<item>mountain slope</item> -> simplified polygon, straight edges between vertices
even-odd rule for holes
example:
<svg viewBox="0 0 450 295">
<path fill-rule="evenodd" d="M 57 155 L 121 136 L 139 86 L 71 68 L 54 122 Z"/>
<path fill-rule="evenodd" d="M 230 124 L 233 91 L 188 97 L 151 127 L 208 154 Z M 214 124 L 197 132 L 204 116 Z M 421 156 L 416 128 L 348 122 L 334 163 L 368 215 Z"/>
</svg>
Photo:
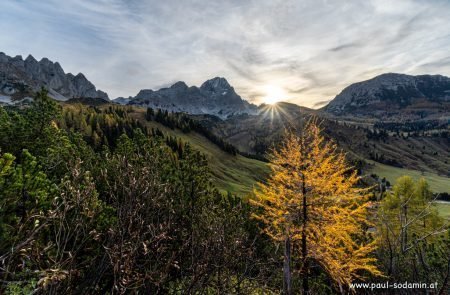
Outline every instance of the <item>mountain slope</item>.
<svg viewBox="0 0 450 295">
<path fill-rule="evenodd" d="M 424 177 L 429 181 L 432 189 L 437 192 L 444 192 L 450 190 L 450 139 L 438 137 L 416 137 L 404 138 L 392 136 L 382 139 L 368 139 L 366 130 L 345 125 L 328 120 L 324 120 L 322 124 L 327 138 L 331 138 L 336 141 L 343 150 L 347 152 L 350 160 L 364 160 L 368 164 L 363 169 L 364 176 L 376 172 L 381 178 L 385 177 L 393 183 L 399 175 L 410 175 L 415 178 Z M 282 103 L 272 112 L 272 107 L 263 107 L 259 116 L 239 115 L 226 120 L 220 120 L 211 116 L 199 115 L 192 117 L 206 125 L 226 140 L 244 151 L 255 154 L 255 145 L 265 152 L 280 141 L 285 128 L 293 127 L 298 128 L 314 114 L 313 110 L 302 108 L 292 104 Z M 185 133 L 177 129 L 171 129 L 153 121 L 145 121 L 145 110 L 138 108 L 133 108 L 132 116 L 148 127 L 158 128 L 168 135 L 176 136 L 186 142 L 191 143 L 193 147 L 206 155 L 211 171 L 213 183 L 222 190 L 244 195 L 248 194 L 257 181 L 262 181 L 269 173 L 268 164 L 261 161 L 247 158 L 240 155 L 233 156 L 225 152 L 206 138 L 195 132 Z M 384 162 L 392 162 L 396 167 L 371 160 L 377 154 L 378 160 Z"/>
<path fill-rule="evenodd" d="M 202 135 L 193 131 L 187 133 L 175 128 L 171 129 L 155 121 L 147 121 L 145 116 L 146 110 L 142 108 L 134 107 L 126 107 L 128 115 L 132 118 L 138 120 L 142 125 L 147 127 L 161 130 L 167 136 L 174 136 L 189 144 L 195 149 L 203 153 L 207 159 L 211 174 L 211 180 L 214 185 L 223 192 L 230 192 L 238 195 L 244 197 L 251 193 L 254 185 L 259 181 L 264 181 L 269 172 L 269 167 L 267 163 L 253 159 L 247 158 L 241 155 L 231 155 Z M 69 102 L 63 102 L 64 108 L 74 108 L 85 107 L 78 104 L 72 104 Z M 97 107 L 105 109 L 110 108 L 112 104 L 106 104 Z"/>
<path fill-rule="evenodd" d="M 443 133 L 439 134 L 433 134 L 433 129 L 424 134 L 420 133 L 407 135 L 402 135 L 395 132 L 386 132 L 375 135 L 370 127 L 362 127 L 358 125 L 322 117 L 322 113 L 290 104 L 280 103 L 273 106 L 262 107 L 260 114 L 253 116 L 235 116 L 226 120 L 214 120 L 207 116 L 196 116 L 197 120 L 216 134 L 242 151 L 251 154 L 257 154 L 262 155 L 272 147 L 277 145 L 286 129 L 298 130 L 313 116 L 317 116 L 328 138 L 335 140 L 343 150 L 347 152 L 352 159 L 357 160 L 369 159 L 393 166 L 427 172 L 432 172 L 446 177 L 450 177 L 450 138 Z"/>
<path fill-rule="evenodd" d="M 373 118 L 398 121 L 407 120 L 448 118 L 450 115 L 450 78 L 439 75 L 425 75 L 413 76 L 401 74 L 387 73 L 373 78 L 369 80 L 353 84 L 347 87 L 328 104 L 323 110 L 330 114 L 340 116 L 351 116 Z"/>
<path fill-rule="evenodd" d="M 178 82 L 167 88 L 163 88 L 156 91 L 149 89 L 141 90 L 136 96 L 127 99 L 119 98 L 113 101 L 122 104 L 126 104 L 161 109 L 176 112 L 183 112 L 191 114 L 208 114 L 217 116 L 221 118 L 226 118 L 237 114 L 241 114 L 245 113 L 250 114 L 256 113 L 256 107 L 244 100 L 237 94 L 232 86 L 223 78 L 217 77 L 203 83 L 200 87 L 193 86 L 189 87 L 183 82 Z"/>
<path fill-rule="evenodd" d="M 327 138 L 335 140 L 338 144 L 348 155 L 350 160 L 366 175 L 374 173 L 393 182 L 396 176 L 401 174 L 417 176 L 421 175 L 429 180 L 433 190 L 438 192 L 447 191 L 446 184 L 450 183 L 450 138 L 439 136 L 425 136 L 421 135 L 399 136 L 394 133 L 386 134 L 382 136 L 374 136 L 371 130 L 339 121 L 320 118 Z M 313 116 L 321 114 L 313 110 L 286 103 L 280 103 L 273 106 L 261 106 L 259 115 L 237 115 L 225 120 L 209 115 L 190 115 L 191 118 L 198 121 L 210 131 L 237 147 L 241 151 L 261 157 L 272 147 L 277 145 L 282 137 L 285 129 L 300 130 L 301 126 Z M 166 135 L 175 136 L 190 144 L 207 156 L 211 172 L 212 181 L 223 191 L 229 191 L 241 195 L 245 195 L 250 192 L 257 181 L 262 181 L 269 173 L 268 164 L 263 162 L 238 155 L 234 156 L 225 152 L 207 138 L 194 131 L 186 132 L 176 128 L 172 129 L 155 121 L 147 121 L 145 109 L 137 107 L 126 107 L 127 112 L 145 126 L 162 130 Z M 99 108 L 109 108 L 112 104 L 105 104 Z M 90 104 L 89 100 L 80 102 Z"/>
<path fill-rule="evenodd" d="M 63 101 L 72 98 L 100 98 L 108 101 L 108 95 L 104 92 L 98 89 L 81 73 L 74 75 L 70 73 L 66 74 L 61 66 L 58 62 L 53 62 L 46 58 L 37 61 L 31 54 L 24 61 L 21 56 L 12 57 L 0 52 L 0 102 L 7 103 L 25 98 L 33 96 L 33 93 L 43 87 L 49 90 L 49 93 L 52 98 Z"/>
<path fill-rule="evenodd" d="M 263 154 L 275 143 L 279 141 L 286 128 L 293 127 L 300 127 L 303 122 L 312 115 L 317 113 L 313 110 L 290 103 L 280 102 L 274 105 L 261 105 L 258 109 L 258 115 L 238 115 L 225 120 L 215 120 L 209 116 L 195 116 L 202 124 L 222 138 L 234 145 L 242 152 L 250 154 Z"/>
</svg>

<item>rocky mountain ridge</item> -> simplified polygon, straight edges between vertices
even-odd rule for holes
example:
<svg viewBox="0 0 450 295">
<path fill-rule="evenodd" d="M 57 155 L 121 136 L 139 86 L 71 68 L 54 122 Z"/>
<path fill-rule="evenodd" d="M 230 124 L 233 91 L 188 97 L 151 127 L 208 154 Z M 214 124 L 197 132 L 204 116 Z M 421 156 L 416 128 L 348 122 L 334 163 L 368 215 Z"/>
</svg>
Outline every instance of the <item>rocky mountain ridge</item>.
<svg viewBox="0 0 450 295">
<path fill-rule="evenodd" d="M 414 119 L 432 118 L 436 119 L 448 116 L 450 111 L 450 78 L 439 75 L 422 75 L 414 76 L 402 74 L 390 73 L 377 76 L 369 80 L 355 83 L 347 87 L 331 101 L 328 105 L 322 109 L 326 112 L 338 116 L 342 116 L 349 115 L 359 117 L 374 117 L 380 119 L 385 119 L 391 117 Z"/>
<path fill-rule="evenodd" d="M 49 90 L 49 95 L 55 99 L 65 101 L 72 98 L 100 98 L 105 100 L 109 100 L 108 95 L 104 92 L 98 89 L 81 73 L 74 75 L 70 73 L 66 74 L 61 66 L 58 62 L 53 62 L 46 58 L 42 58 L 39 62 L 30 54 L 25 60 L 19 55 L 11 57 L 0 51 L 0 102 L 7 103 L 23 99 L 32 96 L 34 92 L 43 87 Z"/>
<path fill-rule="evenodd" d="M 144 89 L 140 91 L 135 97 L 124 98 L 120 97 L 113 101 L 122 104 L 134 105 L 177 112 L 185 112 L 191 114 L 208 114 L 217 116 L 224 119 L 234 115 L 243 114 L 257 114 L 257 107 L 243 99 L 239 96 L 225 78 L 220 77 L 216 77 L 203 83 L 200 87 L 187 85 L 183 81 L 178 82 L 167 88 L 162 88 L 158 90 Z"/>
<path fill-rule="evenodd" d="M 368 80 L 352 84 L 341 91 L 328 105 L 321 109 L 321 113 L 325 115 L 355 119 L 382 121 L 450 120 L 450 78 L 439 75 L 421 75 L 415 76 L 392 73 L 380 75 Z M 34 93 L 42 87 L 47 88 L 51 97 L 58 100 L 65 101 L 72 99 L 92 98 L 108 101 L 108 95 L 94 86 L 82 73 L 76 75 L 65 73 L 59 62 L 53 62 L 46 58 L 42 58 L 39 62 L 31 55 L 24 59 L 20 55 L 12 57 L 0 52 L 0 104 L 11 103 L 32 97 Z M 217 116 L 223 119 L 242 114 L 254 115 L 259 113 L 258 107 L 241 98 L 225 78 L 216 77 L 203 83 L 200 87 L 187 85 L 180 81 L 171 86 L 157 90 L 143 89 L 133 97 L 115 99 L 114 103 L 126 104 L 198 115 L 204 114 Z"/>
</svg>

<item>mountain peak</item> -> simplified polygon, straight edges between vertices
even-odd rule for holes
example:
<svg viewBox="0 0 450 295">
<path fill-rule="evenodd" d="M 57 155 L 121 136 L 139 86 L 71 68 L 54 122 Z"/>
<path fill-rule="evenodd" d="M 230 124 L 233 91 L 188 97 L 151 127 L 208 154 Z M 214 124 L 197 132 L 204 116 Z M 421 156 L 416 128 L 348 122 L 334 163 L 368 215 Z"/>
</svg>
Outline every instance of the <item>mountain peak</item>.
<svg viewBox="0 0 450 295">
<path fill-rule="evenodd" d="M 9 58 L 5 53 L 1 52 L 0 53 L 0 62 L 8 62 L 9 60 Z"/>
<path fill-rule="evenodd" d="M 163 88 L 156 91 L 142 89 L 135 97 L 127 99 L 120 98 L 116 101 L 117 103 L 143 106 L 177 112 L 184 112 L 192 114 L 205 114 L 214 115 L 224 119 L 231 116 L 244 113 L 253 114 L 257 112 L 256 106 L 250 104 L 239 96 L 230 85 L 225 78 L 217 77 L 204 82 L 200 88 L 194 86 L 188 87 L 185 82 L 180 81 L 167 88 Z"/>
<path fill-rule="evenodd" d="M 184 90 L 188 89 L 188 87 L 186 83 L 182 81 L 179 81 L 175 83 L 171 86 L 169 87 L 172 89 L 180 90 Z"/>
<path fill-rule="evenodd" d="M 53 62 L 48 59 L 49 58 L 44 57 L 38 62 L 41 64 L 45 66 L 47 66 L 53 64 Z"/>
<path fill-rule="evenodd" d="M 79 73 L 74 77 L 77 79 L 87 80 L 85 76 L 81 72 Z"/>
<path fill-rule="evenodd" d="M 28 63 L 32 62 L 33 63 L 37 63 L 37 61 L 30 53 L 25 60 L 25 62 L 29 62 Z"/>
<path fill-rule="evenodd" d="M 58 100 L 66 100 L 74 97 L 79 98 L 97 98 L 108 99 L 107 94 L 97 89 L 81 72 L 76 77 L 71 74 L 66 74 L 58 62 L 54 62 L 45 57 L 38 62 L 30 53 L 24 61 L 20 55 L 18 55 L 12 58 L 3 53 L 0 56 L 0 62 L 13 65 L 13 67 L 0 67 L 0 95 L 10 96 L 10 92 L 14 93 L 18 97 L 26 97 L 43 87 L 48 89 L 52 97 Z M 7 93 L 2 89 L 9 85 L 12 90 Z M 16 87 L 15 85 L 21 85 Z"/>
<path fill-rule="evenodd" d="M 208 91 L 228 90 L 232 88 L 226 79 L 222 77 L 217 77 L 210 79 L 205 82 L 201 85 L 200 89 Z"/>
<path fill-rule="evenodd" d="M 415 76 L 403 74 L 391 73 L 386 73 L 365 81 L 352 84 L 347 87 L 332 100 L 325 108 L 326 111 L 336 115 L 350 115 L 386 117 L 388 113 L 391 117 L 395 114 L 400 114 L 404 115 L 408 112 L 412 114 L 408 118 L 413 119 L 417 117 L 432 116 L 445 108 L 444 104 L 450 104 L 450 78 L 439 75 L 419 75 Z"/>
</svg>

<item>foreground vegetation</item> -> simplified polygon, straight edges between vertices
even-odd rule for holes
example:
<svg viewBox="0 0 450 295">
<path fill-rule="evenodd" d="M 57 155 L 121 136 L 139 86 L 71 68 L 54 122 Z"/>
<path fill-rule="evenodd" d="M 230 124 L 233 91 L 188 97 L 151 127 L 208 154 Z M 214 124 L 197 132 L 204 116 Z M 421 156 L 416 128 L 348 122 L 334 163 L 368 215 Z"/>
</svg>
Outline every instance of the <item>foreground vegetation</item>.
<svg viewBox="0 0 450 295">
<path fill-rule="evenodd" d="M 267 170 L 265 163 L 252 175 L 253 160 L 219 149 L 197 133 L 188 136 L 199 140 L 196 144 L 187 144 L 185 132 L 174 133 L 158 122 L 138 120 L 140 114 L 123 107 L 107 106 L 103 108 L 74 106 L 62 108 L 41 91 L 29 107 L 0 109 L 0 293 L 12 294 L 266 294 L 307 292 L 314 294 L 349 292 L 348 282 L 366 280 L 373 282 L 402 280 L 438 283 L 441 292 L 445 292 L 449 279 L 449 237 L 447 224 L 436 213 L 430 189 L 425 181 L 418 184 L 408 178 L 399 180 L 394 189 L 377 202 L 369 190 L 362 188 L 358 178 L 345 164 L 342 156 L 336 159 L 332 148 L 320 149 L 327 146 L 317 128 L 309 131 L 318 141 L 296 157 L 294 153 L 285 153 L 270 165 L 275 169 L 269 181 L 262 181 L 252 203 L 226 192 L 228 180 L 232 179 L 230 190 L 240 190 L 258 174 Z M 283 171 L 294 178 L 278 177 L 276 171 Z M 247 176 L 242 179 L 233 175 L 234 171 Z M 215 172 L 210 169 L 224 165 L 222 170 Z M 300 207 L 308 215 L 298 215 Z M 315 155 L 316 162 L 306 162 Z M 224 168 L 232 163 L 233 169 Z M 326 200 L 327 204 L 313 201 Z"/>
<path fill-rule="evenodd" d="M 206 158 L 187 144 L 165 137 L 159 130 L 148 130 L 129 117 L 122 109 L 88 112 L 83 109 L 67 109 L 63 111 L 42 92 L 37 96 L 33 105 L 25 109 L 0 110 L 1 139 L 0 186 L 1 196 L 0 245 L 2 289 L 6 293 L 25 292 L 32 290 L 47 294 L 94 293 L 125 293 L 136 289 L 146 293 L 209 292 L 247 292 L 265 287 L 272 274 L 274 260 L 266 256 L 271 253 L 248 216 L 249 206 L 233 195 L 222 195 L 210 183 Z"/>
<path fill-rule="evenodd" d="M 342 292 L 356 279 L 364 279 L 364 274 L 378 276 L 382 275 L 374 263 L 376 259 L 370 255 L 376 248 L 376 241 L 365 232 L 369 225 L 368 210 L 369 204 L 367 190 L 358 187 L 359 178 L 356 171 L 346 164 L 345 154 L 337 151 L 337 145 L 331 142 L 327 142 L 321 134 L 321 130 L 315 122 L 310 122 L 298 136 L 293 133 L 288 134 L 278 151 L 274 151 L 271 161 L 273 172 L 266 184 L 260 184 L 261 189 L 256 192 L 256 199 L 250 202 L 263 209 L 261 213 L 255 213 L 256 218 L 265 224 L 265 231 L 273 240 L 284 243 L 284 293 L 292 294 L 291 263 L 292 257 L 291 248 L 300 248 L 293 255 L 295 261 L 298 255 L 300 272 L 302 277 L 302 294 L 310 294 L 309 277 L 312 269 L 321 268 L 330 278 L 336 288 Z"/>
</svg>

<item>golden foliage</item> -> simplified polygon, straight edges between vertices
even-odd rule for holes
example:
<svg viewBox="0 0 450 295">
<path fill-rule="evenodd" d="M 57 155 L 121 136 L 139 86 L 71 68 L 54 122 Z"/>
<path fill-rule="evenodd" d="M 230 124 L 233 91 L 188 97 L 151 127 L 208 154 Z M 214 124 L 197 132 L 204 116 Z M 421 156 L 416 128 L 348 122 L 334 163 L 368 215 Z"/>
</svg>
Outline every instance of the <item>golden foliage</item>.
<svg viewBox="0 0 450 295">
<path fill-rule="evenodd" d="M 264 223 L 264 230 L 273 240 L 282 241 L 289 237 L 294 244 L 300 241 L 304 232 L 307 244 L 307 253 L 305 258 L 320 264 L 337 284 L 341 286 L 348 285 L 353 279 L 363 279 L 363 273 L 381 274 L 374 264 L 376 259 L 369 255 L 376 248 L 376 243 L 367 236 L 366 232 L 370 224 L 367 219 L 369 202 L 367 189 L 357 188 L 359 178 L 354 170 L 346 164 L 345 154 L 337 151 L 337 145 L 321 136 L 321 127 L 313 120 L 307 124 L 299 136 L 291 132 L 287 134 L 279 149 L 273 151 L 271 161 L 272 174 L 266 183 L 259 183 L 259 189 L 255 190 L 255 198 L 250 202 L 261 208 L 260 213 L 253 216 Z M 306 207 L 306 213 L 302 210 Z"/>
</svg>

